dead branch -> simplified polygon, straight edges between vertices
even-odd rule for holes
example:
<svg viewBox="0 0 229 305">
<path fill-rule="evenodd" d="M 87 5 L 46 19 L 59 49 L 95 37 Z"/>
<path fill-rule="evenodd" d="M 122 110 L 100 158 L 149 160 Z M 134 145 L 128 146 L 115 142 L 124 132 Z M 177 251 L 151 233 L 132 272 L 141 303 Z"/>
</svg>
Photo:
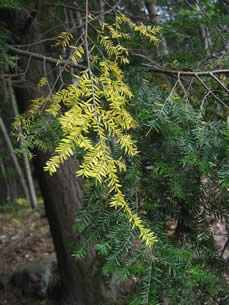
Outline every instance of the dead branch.
<svg viewBox="0 0 229 305">
<path fill-rule="evenodd" d="M 200 75 L 195 75 L 196 77 L 208 91 L 215 99 L 227 108 L 229 108 L 229 106 L 228 106 L 218 97 L 214 94 L 214 93 L 206 84 L 199 76 Z"/>
<path fill-rule="evenodd" d="M 144 64 L 142 65 L 150 69 L 150 71 L 159 73 L 172 74 L 186 76 L 195 76 L 196 78 L 196 75 L 201 76 L 213 77 L 213 74 L 229 74 L 229 69 L 218 70 L 210 71 L 196 71 L 198 72 L 192 71 L 181 71 L 165 69 L 151 66 L 152 65 L 146 64 Z"/>
<path fill-rule="evenodd" d="M 193 77 L 197 78 L 202 85 L 207 89 L 208 93 L 212 95 L 215 99 L 227 108 L 229 108 L 229 106 L 227 105 L 217 96 L 215 94 L 207 85 L 201 78 L 201 76 L 210 77 L 211 77 L 222 87 L 223 87 L 226 92 L 229 93 L 229 90 L 225 85 L 215 74 L 229 74 L 229 69 L 218 70 L 208 71 L 182 71 L 172 70 L 160 68 L 146 64 L 142 65 L 150 69 L 150 71 L 160 73 L 176 75 L 179 83 L 184 92 L 186 100 L 188 101 L 187 91 L 184 87 L 181 81 L 180 76 L 187 77 Z"/>
<path fill-rule="evenodd" d="M 49 63 L 57 64 L 63 66 L 67 66 L 80 69 L 85 69 L 86 67 L 86 66 L 79 64 L 74 64 L 72 61 L 68 60 L 59 60 L 55 58 L 51 57 L 45 56 L 41 54 L 29 51 L 14 47 L 10 45 L 7 45 L 8 49 L 13 52 L 24 56 L 33 57 L 33 58 L 41 61 L 45 61 Z"/>
</svg>

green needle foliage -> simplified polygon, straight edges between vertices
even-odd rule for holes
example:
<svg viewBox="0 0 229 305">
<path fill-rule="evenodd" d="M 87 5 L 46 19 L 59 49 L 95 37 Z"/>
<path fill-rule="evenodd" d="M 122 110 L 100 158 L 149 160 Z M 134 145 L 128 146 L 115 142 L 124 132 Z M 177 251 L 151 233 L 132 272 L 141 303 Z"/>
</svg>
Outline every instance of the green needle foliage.
<svg viewBox="0 0 229 305">
<path fill-rule="evenodd" d="M 148 74 L 131 67 L 127 72 L 129 84 L 135 94 L 131 101 L 130 110 L 139 124 L 138 128 L 132 131 L 132 135 L 137 141 L 139 154 L 133 158 L 126 158 L 127 170 L 121 177 L 121 183 L 129 205 L 143 219 L 144 223 L 156 233 L 158 242 L 149 248 L 144 244 L 139 243 L 137 231 L 126 225 L 125 214 L 109 209 L 107 203 L 110 199 L 104 189 L 98 189 L 88 181 L 85 205 L 77 216 L 75 227 L 84 236 L 79 242 L 73 255 L 78 259 L 84 257 L 89 249 L 93 246 L 101 260 L 103 274 L 105 280 L 115 278 L 122 285 L 132 288 L 129 292 L 125 291 L 126 297 L 110 304 L 161 304 L 162 300 L 166 297 L 170 304 L 211 304 L 212 300 L 221 300 L 222 304 L 228 304 L 228 288 L 222 273 L 228 268 L 216 248 L 210 225 L 210 214 L 220 218 L 228 214 L 228 193 L 227 189 L 228 169 L 228 128 L 224 121 L 213 120 L 206 107 L 200 109 L 197 105 L 188 103 L 176 93 L 166 102 L 167 90 L 147 81 Z M 120 152 L 117 146 L 113 150 L 113 154 L 119 156 Z M 141 87 L 138 86 L 138 74 L 141 78 Z"/>
<path fill-rule="evenodd" d="M 229 166 L 228 162 L 229 142 L 225 92 L 219 94 L 224 106 L 210 94 L 205 95 L 204 90 L 196 80 L 190 85 L 191 89 L 185 95 L 182 86 L 174 86 L 173 81 L 163 76 L 156 76 L 141 67 L 142 61 L 137 58 L 133 62 L 127 46 L 136 46 L 141 42 L 145 46 L 149 46 L 146 40 L 158 45 L 157 35 L 159 28 L 134 23 L 120 12 L 116 12 L 115 22 L 101 22 L 96 28 L 96 41 L 74 45 L 72 34 L 67 32 L 61 33 L 56 44 L 70 49 L 72 62 L 76 64 L 83 59 L 87 64 L 87 68 L 73 76 L 77 79 L 77 85 L 71 85 L 57 92 L 51 97 L 35 99 L 27 120 L 22 117 L 16 122 L 22 126 L 25 147 L 32 147 L 31 141 L 42 149 L 47 149 L 49 140 L 35 142 L 37 131 L 43 130 L 42 137 L 48 137 L 42 127 L 46 118 L 49 126 L 56 129 L 56 134 L 49 133 L 50 138 L 55 147 L 55 153 L 44 168 L 53 175 L 63 161 L 76 155 L 80 162 L 80 167 L 76 174 L 84 177 L 86 190 L 85 201 L 81 210 L 77 212 L 74 229 L 80 233 L 73 254 L 76 260 L 84 258 L 91 249 L 95 251 L 99 268 L 102 272 L 102 278 L 108 292 L 112 282 L 117 288 L 116 298 L 111 299 L 110 304 L 121 305 L 160 304 L 167 302 L 171 305 L 198 305 L 219 303 L 225 305 L 229 303 L 229 293 L 224 274 L 227 270 L 227 266 L 220 252 L 216 249 L 211 224 L 211 217 L 226 218 L 228 213 Z M 180 66 L 190 67 L 191 60 L 181 52 L 171 55 L 168 59 L 172 69 Z M 188 29 L 199 26 L 199 17 L 184 10 L 178 15 L 182 22 L 188 18 L 186 25 Z M 217 92 L 219 84 L 208 78 L 204 83 Z M 173 35 L 177 25 L 172 20 L 167 29 L 167 34 Z M 46 86 L 47 80 L 42 78 L 38 86 Z M 199 60 L 203 53 L 192 56 L 192 60 Z M 191 42 L 199 48 L 201 41 Z M 222 81 L 229 82 L 224 74 Z M 97 274 L 90 274 L 97 281 Z M 44 118 L 42 112 L 42 108 L 46 108 Z M 194 70 L 198 64 L 193 63 Z M 109 305 L 106 299 L 103 304 Z"/>
<path fill-rule="evenodd" d="M 20 9 L 24 7 L 24 2 L 26 1 L 22 0 L 0 0 L 0 8 L 7 8 L 16 9 Z"/>
</svg>

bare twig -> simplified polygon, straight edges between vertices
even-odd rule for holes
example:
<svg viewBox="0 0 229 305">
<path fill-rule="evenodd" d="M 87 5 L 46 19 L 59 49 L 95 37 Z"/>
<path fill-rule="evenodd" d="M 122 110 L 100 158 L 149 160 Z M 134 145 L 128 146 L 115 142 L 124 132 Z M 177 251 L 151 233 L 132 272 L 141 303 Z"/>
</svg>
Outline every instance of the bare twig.
<svg viewBox="0 0 229 305">
<path fill-rule="evenodd" d="M 229 106 L 224 103 L 207 85 L 201 78 L 201 76 L 207 77 L 211 77 L 220 84 L 221 88 L 222 86 L 226 92 L 229 93 L 229 90 L 225 85 L 219 78 L 214 75 L 217 74 L 229 74 L 229 69 L 220 70 L 208 71 L 179 71 L 166 69 L 160 68 L 155 67 L 148 64 L 142 64 L 146 67 L 150 68 L 150 71 L 161 73 L 176 75 L 177 75 L 178 81 L 183 90 L 185 94 L 186 99 L 188 100 L 187 93 L 187 89 L 186 91 L 184 87 L 180 80 L 180 76 L 187 77 L 193 77 L 197 78 L 200 82 L 216 100 L 222 104 L 227 108 L 229 108 Z"/>
<path fill-rule="evenodd" d="M 48 91 L 49 89 L 49 94 L 51 97 L 52 93 L 51 89 L 47 75 L 46 66 L 46 60 L 44 60 L 43 63 L 44 74 L 47 81 Z"/>
<path fill-rule="evenodd" d="M 148 305 L 149 305 L 149 299 L 150 291 L 152 280 L 152 274 L 153 266 L 152 268 L 154 257 L 152 253 L 151 251 L 151 253 L 150 266 L 148 280 L 147 284 L 147 288 L 146 292 L 147 291 L 145 303 L 143 304 Z"/>
<path fill-rule="evenodd" d="M 225 86 L 225 84 L 214 75 L 214 72 L 212 72 L 211 75 L 225 90 L 229 93 L 229 89 Z"/>
<path fill-rule="evenodd" d="M 157 63 L 149 57 L 145 55 L 140 53 L 135 53 L 134 51 L 130 53 L 134 56 L 141 57 L 145 59 L 153 65 L 154 68 L 155 66 L 155 69 L 159 69 L 161 68 L 159 64 Z"/>
<path fill-rule="evenodd" d="M 181 71 L 166 69 L 161 68 L 157 68 L 148 64 L 144 64 L 142 65 L 150 69 L 150 71 L 159 73 L 172 74 L 176 74 L 178 77 L 178 73 L 179 74 L 183 76 L 194 76 L 198 75 L 199 76 L 203 76 L 212 77 L 212 74 L 229 74 L 229 69 L 218 70 L 210 71 Z"/>
<path fill-rule="evenodd" d="M 44 43 L 45 42 L 53 41 L 58 39 L 58 36 L 50 38 L 48 38 L 33 42 L 34 43 L 22 44 L 24 45 L 20 44 L 21 45 L 17 44 L 12 45 L 12 46 L 17 48 L 18 46 L 18 48 L 25 47 L 29 47 Z"/>
<path fill-rule="evenodd" d="M 8 49 L 12 51 L 17 54 L 20 54 L 24 56 L 30 56 L 36 59 L 41 61 L 45 61 L 50 63 L 57 64 L 57 63 L 62 66 L 71 66 L 71 67 L 84 69 L 87 68 L 83 65 L 79 64 L 74 64 L 72 61 L 68 60 L 59 60 L 55 58 L 51 57 L 45 56 L 41 54 L 29 51 L 19 49 L 10 45 L 7 45 Z"/>
<path fill-rule="evenodd" d="M 181 87 L 184 93 L 185 98 L 188 103 L 189 101 L 189 97 L 188 99 L 187 91 L 184 86 L 182 82 L 180 77 L 180 73 L 178 73 L 178 80 Z"/>
<path fill-rule="evenodd" d="M 222 258 L 223 256 L 225 251 L 229 243 L 229 238 L 228 238 L 224 245 L 224 246 L 220 255 Z"/>
<path fill-rule="evenodd" d="M 197 73 L 196 77 L 208 91 L 212 96 L 215 96 L 213 97 L 227 108 L 229 108 L 229 106 L 228 106 L 218 97 L 214 94 L 214 93 L 206 84 L 199 76 Z"/>
</svg>

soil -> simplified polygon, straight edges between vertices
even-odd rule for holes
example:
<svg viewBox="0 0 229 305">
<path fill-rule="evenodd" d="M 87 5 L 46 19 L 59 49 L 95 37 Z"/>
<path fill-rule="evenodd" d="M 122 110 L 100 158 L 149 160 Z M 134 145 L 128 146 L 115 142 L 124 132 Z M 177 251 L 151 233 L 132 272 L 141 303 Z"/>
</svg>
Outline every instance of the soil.
<svg viewBox="0 0 229 305">
<path fill-rule="evenodd" d="M 47 298 L 43 300 L 40 300 L 23 296 L 20 291 L 9 283 L 9 279 L 13 273 L 19 266 L 32 261 L 39 260 L 40 258 L 54 254 L 54 248 L 50 232 L 46 215 L 43 207 L 41 207 L 35 211 L 29 208 L 20 208 L 19 210 L 8 212 L 0 212 L 0 305 L 58 305 L 57 300 L 51 300 Z M 225 237 L 225 223 L 217 221 L 212 225 L 212 227 L 217 245 L 221 252 L 226 242 Z M 229 258 L 229 246 L 224 252 L 224 258 Z M 5 287 L 2 287 L 1 283 L 6 282 Z"/>
<path fill-rule="evenodd" d="M 9 283 L 10 275 L 21 265 L 36 260 L 48 255 L 54 254 L 54 249 L 45 212 L 43 207 L 41 207 L 35 211 L 29 208 L 25 208 L 8 213 L 0 213 L 0 279 L 1 283 L 6 283 L 0 287 L 0 305 L 56 305 L 55 301 L 47 299 L 41 300 L 22 296 L 20 291 Z"/>
</svg>

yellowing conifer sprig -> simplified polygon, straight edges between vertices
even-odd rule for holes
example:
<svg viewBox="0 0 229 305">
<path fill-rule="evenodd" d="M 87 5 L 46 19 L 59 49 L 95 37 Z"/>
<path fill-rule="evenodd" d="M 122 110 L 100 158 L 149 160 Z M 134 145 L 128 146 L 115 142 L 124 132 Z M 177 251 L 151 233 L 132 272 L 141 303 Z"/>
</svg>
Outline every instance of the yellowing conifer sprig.
<svg viewBox="0 0 229 305">
<path fill-rule="evenodd" d="M 56 42 L 55 45 L 55 46 L 59 46 L 59 45 L 63 47 L 66 47 L 70 45 L 70 41 L 73 37 L 74 36 L 70 33 L 72 32 L 62 32 L 58 37 Z"/>
<path fill-rule="evenodd" d="M 116 18 L 117 22 L 121 25 L 123 23 L 128 24 L 131 29 L 135 32 L 138 32 L 140 35 L 149 39 L 151 43 L 157 44 L 158 45 L 160 41 L 161 40 L 154 35 L 156 35 L 161 32 L 161 28 L 159 27 L 147 25 L 147 26 L 142 23 L 139 25 L 135 24 L 131 19 L 120 12 L 119 11 L 120 15 Z"/>
<path fill-rule="evenodd" d="M 121 207 L 125 211 L 127 218 L 132 224 L 133 228 L 138 228 L 140 239 L 145 242 L 148 246 L 152 246 L 156 240 L 154 233 L 144 226 L 143 222 L 138 215 L 132 212 L 121 190 L 122 187 L 119 178 L 119 172 L 126 169 L 126 165 L 122 158 L 116 159 L 112 156 L 109 144 L 109 137 L 115 137 L 116 143 L 120 145 L 124 154 L 133 157 L 138 153 L 136 146 L 128 131 L 132 128 L 136 128 L 137 124 L 128 111 L 126 107 L 133 95 L 124 80 L 123 72 L 119 66 L 119 63 L 129 63 L 128 51 L 124 46 L 120 44 L 119 40 L 130 39 L 130 35 L 121 31 L 122 24 L 128 24 L 132 30 L 147 38 L 152 42 L 157 43 L 158 39 L 154 36 L 158 33 L 158 28 L 147 27 L 142 24 L 138 25 L 134 24 L 131 20 L 122 14 L 118 14 L 115 26 L 102 22 L 100 23 L 101 27 L 98 31 L 98 40 L 101 47 L 107 56 L 93 55 L 93 46 L 89 52 L 88 41 L 85 42 L 85 49 L 81 47 L 69 46 L 73 49 L 72 56 L 72 61 L 75 63 L 85 55 L 88 63 L 88 69 L 82 72 L 80 76 L 75 75 L 78 79 L 77 86 L 71 85 L 55 94 L 46 112 L 56 117 L 60 124 L 64 135 L 56 149 L 55 154 L 46 164 L 45 170 L 53 175 L 62 162 L 72 156 L 77 147 L 83 148 L 85 152 L 83 160 L 77 173 L 78 176 L 91 177 L 95 179 L 96 183 L 105 183 L 113 197 L 110 203 L 111 207 L 117 208 Z M 64 32 L 59 37 L 62 46 L 68 46 L 72 35 Z M 91 63 L 91 58 L 97 66 L 98 73 L 93 73 Z M 89 136 L 91 131 L 97 135 L 95 143 L 90 140 Z M 68 110 L 61 114 L 62 105 L 66 105 Z"/>
<path fill-rule="evenodd" d="M 84 54 L 84 50 L 82 46 L 78 47 L 78 48 L 71 46 L 69 47 L 73 49 L 73 51 L 71 57 L 72 60 L 74 64 L 77 64 L 78 60 L 82 58 Z"/>
</svg>

